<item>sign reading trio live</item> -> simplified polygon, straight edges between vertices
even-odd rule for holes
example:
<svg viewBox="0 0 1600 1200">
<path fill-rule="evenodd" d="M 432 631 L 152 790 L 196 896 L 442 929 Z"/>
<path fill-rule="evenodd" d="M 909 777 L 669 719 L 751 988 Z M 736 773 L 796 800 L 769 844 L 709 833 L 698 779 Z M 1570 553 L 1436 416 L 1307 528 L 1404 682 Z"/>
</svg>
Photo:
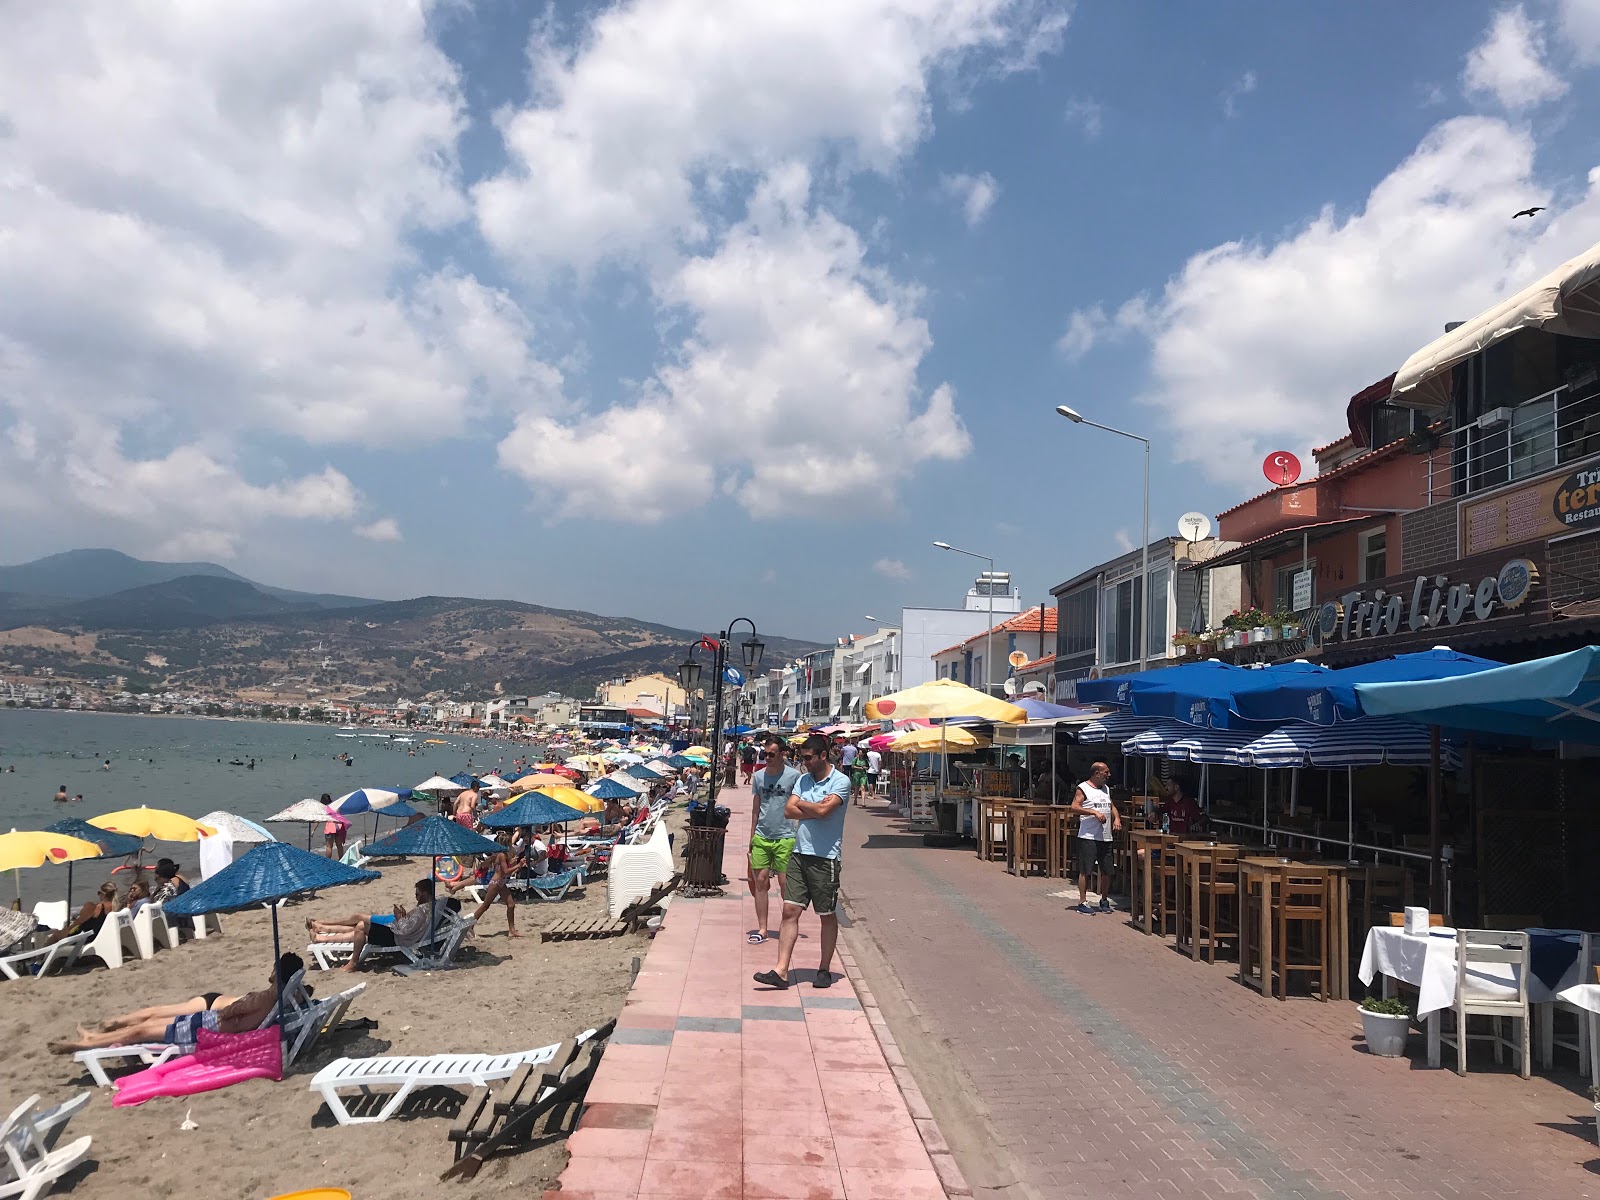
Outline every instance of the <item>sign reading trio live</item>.
<svg viewBox="0 0 1600 1200">
<path fill-rule="evenodd" d="M 1389 635 L 1457 625 L 1465 619 L 1486 620 L 1497 612 L 1515 610 L 1525 603 L 1540 580 L 1538 569 L 1531 560 L 1520 558 L 1507 561 L 1497 572 L 1474 581 L 1451 582 L 1447 574 L 1417 575 L 1409 595 L 1377 588 L 1368 593 L 1357 589 L 1322 604 L 1308 619 L 1311 639 L 1315 644 Z"/>
</svg>

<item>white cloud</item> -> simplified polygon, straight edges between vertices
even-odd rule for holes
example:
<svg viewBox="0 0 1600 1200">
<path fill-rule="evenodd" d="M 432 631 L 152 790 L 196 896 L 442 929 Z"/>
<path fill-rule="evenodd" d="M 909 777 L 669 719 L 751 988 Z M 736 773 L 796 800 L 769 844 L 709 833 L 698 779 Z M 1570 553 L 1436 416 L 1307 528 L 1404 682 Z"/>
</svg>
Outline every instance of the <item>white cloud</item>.
<svg viewBox="0 0 1600 1200">
<path fill-rule="evenodd" d="M 1590 65 L 1600 62 L 1600 4 L 1593 0 L 1556 0 L 1559 34 L 1581 64 Z"/>
<path fill-rule="evenodd" d="M 1086 140 L 1093 141 L 1099 138 L 1103 130 L 1104 107 L 1093 99 L 1075 98 L 1068 102 L 1064 113 L 1065 121 L 1081 129 Z"/>
<path fill-rule="evenodd" d="M 1533 145 L 1528 132 L 1491 118 L 1461 117 L 1435 126 L 1412 154 L 1374 188 L 1359 211 L 1342 216 L 1329 208 L 1276 243 L 1226 243 L 1194 255 L 1129 326 L 1150 341 L 1152 382 L 1141 398 L 1161 411 L 1168 431 L 1164 442 L 1175 459 L 1198 463 L 1211 478 L 1246 487 L 1260 483 L 1255 466 L 1269 449 L 1295 448 L 1308 463 L 1308 448 L 1342 432 L 1347 397 L 1391 372 L 1453 319 L 1467 319 L 1600 239 L 1600 167 L 1590 174 L 1588 193 L 1563 209 L 1533 175 Z M 1509 217 L 1528 203 L 1552 206 L 1538 231 Z"/>
<path fill-rule="evenodd" d="M 266 496 L 261 512 L 288 521 L 309 515 L 280 499 L 301 493 L 296 478 L 247 485 L 233 464 L 263 461 L 247 447 L 264 434 L 296 443 L 377 445 L 451 436 L 492 405 L 558 406 L 561 377 L 530 354 L 531 327 L 506 295 L 456 271 L 422 267 L 413 239 L 447 230 L 471 214 L 455 168 L 456 141 L 466 121 L 455 68 L 428 37 L 426 0 L 235 0 L 220 21 L 211 7 L 140 0 L 89 0 L 73 5 L 26 5 L 11 13 L 0 49 L 0 97 L 7 165 L 0 172 L 0 426 L 23 430 L 50 454 L 21 455 L 15 436 L 0 446 L 0 475 L 38 471 L 78 455 L 89 427 L 105 437 L 92 454 L 107 479 L 168 471 L 200 454 L 209 484 L 232 496 Z M 117 515 L 149 524 L 144 537 L 212 538 L 165 527 L 175 508 L 156 502 Z M 62 494 L 63 513 L 98 514 L 86 495 Z M 54 493 L 50 474 L 30 474 L 25 483 Z"/>
<path fill-rule="evenodd" d="M 945 385 L 922 401 L 915 375 L 932 341 L 916 310 L 920 295 L 868 263 L 860 236 L 828 213 L 810 209 L 809 174 L 793 164 L 774 173 L 754 195 L 747 219 L 730 229 L 713 252 L 690 260 L 656 287 L 662 302 L 687 319 L 691 330 L 680 351 L 662 364 L 631 403 L 568 423 L 538 413 L 525 417 L 500 445 L 500 462 L 549 494 L 558 515 L 658 521 L 683 508 L 701 505 L 718 492 L 732 496 L 754 517 L 821 512 L 892 499 L 895 487 L 919 462 L 964 457 L 971 445 Z"/>
<path fill-rule="evenodd" d="M 974 228 L 982 223 L 999 195 L 1000 186 L 991 173 L 985 172 L 976 176 L 965 173 L 941 176 L 941 189 L 946 196 L 956 201 L 969 228 Z"/>
<path fill-rule="evenodd" d="M 1135 548 L 1137 543 L 1126 529 L 1119 528 L 1113 531 L 1113 540 L 1120 552 L 1128 552 Z"/>
<path fill-rule="evenodd" d="M 912 574 L 907 565 L 902 560 L 887 558 L 880 558 L 874 562 L 872 569 L 881 576 L 894 581 L 906 581 L 910 579 Z"/>
<path fill-rule="evenodd" d="M 1058 341 L 1057 348 L 1070 362 L 1076 362 L 1085 356 L 1101 340 L 1110 323 L 1102 305 L 1097 304 L 1085 309 L 1076 310 L 1069 315 L 1067 328 Z"/>
<path fill-rule="evenodd" d="M 1236 117 L 1238 101 L 1256 90 L 1258 83 L 1257 74 L 1252 70 L 1248 70 L 1224 90 L 1222 98 L 1222 106 L 1225 117 L 1230 118 Z"/>
<path fill-rule="evenodd" d="M 1468 94 L 1486 94 L 1510 111 L 1519 112 L 1560 96 L 1567 91 L 1568 84 L 1545 64 L 1545 42 L 1542 24 L 1531 20 L 1521 3 L 1497 11 L 1483 40 L 1468 55 L 1462 76 L 1463 87 Z"/>
<path fill-rule="evenodd" d="M 399 542 L 403 540 L 401 529 L 396 519 L 392 517 L 384 517 L 367 524 L 355 527 L 354 531 L 359 537 L 376 542 Z"/>
<path fill-rule="evenodd" d="M 563 264 L 585 269 L 607 258 L 659 258 L 677 242 L 698 247 L 715 231 L 718 195 L 743 176 L 767 173 L 785 161 L 835 157 L 847 170 L 891 171 L 925 137 L 931 122 L 930 90 L 934 75 L 976 62 L 999 71 L 1028 70 L 1059 45 L 1065 29 L 1064 8 L 1044 0 L 626 0 L 603 10 L 569 43 L 544 34 L 532 46 L 535 102 L 498 117 L 512 166 L 472 189 L 478 217 L 486 238 L 508 258 L 534 268 Z"/>
</svg>

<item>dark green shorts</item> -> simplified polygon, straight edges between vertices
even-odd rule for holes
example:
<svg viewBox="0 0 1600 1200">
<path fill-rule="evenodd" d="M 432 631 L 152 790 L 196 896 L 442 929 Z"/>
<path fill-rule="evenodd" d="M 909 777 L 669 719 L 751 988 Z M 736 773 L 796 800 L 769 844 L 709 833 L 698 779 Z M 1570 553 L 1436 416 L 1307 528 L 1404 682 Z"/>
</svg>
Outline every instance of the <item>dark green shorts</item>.
<svg viewBox="0 0 1600 1200">
<path fill-rule="evenodd" d="M 784 901 L 803 907 L 809 906 L 820 916 L 832 916 L 836 910 L 841 870 L 841 860 L 797 853 L 790 855 L 788 871 L 785 876 Z"/>
</svg>

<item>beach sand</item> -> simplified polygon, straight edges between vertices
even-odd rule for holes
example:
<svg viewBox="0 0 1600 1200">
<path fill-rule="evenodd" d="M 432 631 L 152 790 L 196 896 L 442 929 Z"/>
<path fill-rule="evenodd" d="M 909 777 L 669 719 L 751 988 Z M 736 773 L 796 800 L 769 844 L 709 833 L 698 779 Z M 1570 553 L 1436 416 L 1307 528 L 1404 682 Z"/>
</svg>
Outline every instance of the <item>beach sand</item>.
<svg viewBox="0 0 1600 1200">
<path fill-rule="evenodd" d="M 345 1031 L 324 1038 L 317 1052 L 295 1064 L 282 1082 L 252 1081 L 199 1096 L 155 1099 L 139 1107 L 113 1109 L 110 1089 L 99 1090 L 68 1127 L 67 1137 L 93 1136 L 89 1158 L 53 1192 L 85 1200 L 202 1195 L 267 1197 L 317 1186 L 343 1186 L 355 1197 L 536 1196 L 558 1178 L 568 1156 L 559 1137 L 523 1153 L 491 1160 L 470 1184 L 438 1182 L 454 1155 L 446 1135 L 466 1090 L 416 1093 L 399 1115 L 381 1123 L 340 1128 L 307 1085 L 314 1072 L 340 1056 L 514 1051 L 554 1043 L 617 1016 L 628 991 L 632 961 L 649 947 L 642 934 L 592 941 L 542 943 L 537 929 L 558 919 L 604 914 L 607 888 L 599 881 L 559 903 L 518 904 L 519 939 L 508 939 L 502 906 L 488 911 L 464 953 L 462 969 L 406 978 L 376 967 L 354 976 L 308 970 L 308 982 L 324 997 L 362 980 L 368 987 L 349 1012 Z M 75 1022 L 91 1023 L 132 1008 L 178 1002 L 207 991 L 240 994 L 266 984 L 273 950 L 266 911 L 223 916 L 224 936 L 193 942 L 113 971 L 99 967 L 57 978 L 0 982 L 0 1046 L 4 1047 L 0 1101 L 7 1110 L 35 1092 L 51 1104 L 93 1085 L 72 1060 L 47 1053 L 47 1040 L 72 1035 Z M 387 866 L 380 881 L 332 890 L 281 909 L 283 949 L 303 954 L 306 918 L 389 911 L 395 902 L 411 903 L 412 884 L 428 870 L 426 860 Z M 364 1017 L 377 1026 L 352 1031 L 348 1023 Z M 200 1129 L 179 1131 L 187 1113 Z"/>
</svg>

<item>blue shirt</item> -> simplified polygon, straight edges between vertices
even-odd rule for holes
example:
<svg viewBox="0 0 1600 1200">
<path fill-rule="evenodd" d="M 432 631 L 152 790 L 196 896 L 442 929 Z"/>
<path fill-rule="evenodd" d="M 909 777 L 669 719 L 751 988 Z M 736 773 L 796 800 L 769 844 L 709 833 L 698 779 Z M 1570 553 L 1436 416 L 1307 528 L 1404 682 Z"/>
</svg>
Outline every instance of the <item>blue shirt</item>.
<svg viewBox="0 0 1600 1200">
<path fill-rule="evenodd" d="M 831 767 L 829 774 L 819 781 L 808 771 L 802 771 L 794 787 L 794 794 L 804 802 L 821 803 L 830 795 L 840 796 L 841 804 L 826 818 L 799 821 L 796 845 L 796 853 L 832 859 L 840 858 L 845 814 L 848 807 L 851 790 L 848 776 Z"/>
<path fill-rule="evenodd" d="M 762 837 L 775 840 L 795 838 L 797 822 L 785 816 L 785 808 L 801 771 L 787 762 L 775 777 L 764 769 L 754 773 L 752 788 L 759 809 L 754 833 Z"/>
</svg>

